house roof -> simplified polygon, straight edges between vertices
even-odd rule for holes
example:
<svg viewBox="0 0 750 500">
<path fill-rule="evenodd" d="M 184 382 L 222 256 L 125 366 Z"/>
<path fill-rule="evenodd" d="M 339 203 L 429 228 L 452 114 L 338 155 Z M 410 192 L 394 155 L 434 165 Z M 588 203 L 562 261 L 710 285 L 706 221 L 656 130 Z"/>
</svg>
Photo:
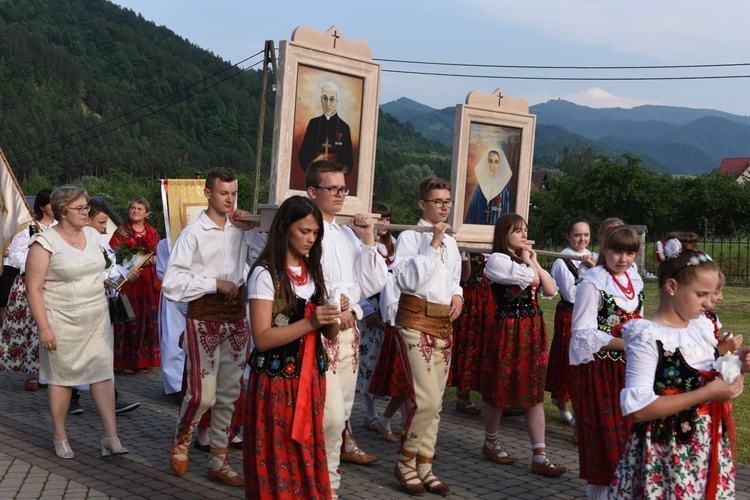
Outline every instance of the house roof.
<svg viewBox="0 0 750 500">
<path fill-rule="evenodd" d="M 540 188 L 546 179 L 547 174 L 544 172 L 532 172 L 531 181 L 531 190 L 534 191 Z"/>
<path fill-rule="evenodd" d="M 724 158 L 719 166 L 719 170 L 730 175 L 735 179 L 738 179 L 750 166 L 750 158 Z"/>
</svg>

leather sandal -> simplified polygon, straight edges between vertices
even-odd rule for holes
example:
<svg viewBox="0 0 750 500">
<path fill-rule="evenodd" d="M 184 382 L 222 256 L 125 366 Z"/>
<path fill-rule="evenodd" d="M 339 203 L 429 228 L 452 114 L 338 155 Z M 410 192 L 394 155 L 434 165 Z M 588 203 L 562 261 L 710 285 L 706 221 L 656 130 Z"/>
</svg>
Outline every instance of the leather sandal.
<svg viewBox="0 0 750 500">
<path fill-rule="evenodd" d="M 431 493 L 443 496 L 447 496 L 452 493 L 449 487 L 444 483 L 437 478 L 431 470 L 422 478 L 425 490 Z"/>
<path fill-rule="evenodd" d="M 376 461 L 380 458 L 376 455 L 364 452 L 357 444 L 352 435 L 348 431 L 348 425 L 344 432 L 344 438 L 341 449 L 340 458 L 340 462 L 347 463 L 352 463 L 362 465 L 367 465 Z M 346 446 L 351 445 L 351 451 L 346 451 Z"/>
<path fill-rule="evenodd" d="M 415 496 L 421 496 L 425 494 L 426 490 L 422 481 L 419 476 L 415 467 L 412 467 L 400 460 L 395 466 L 394 471 L 396 478 L 404 491 L 409 494 Z M 402 468 L 407 469 L 402 473 Z"/>
<path fill-rule="evenodd" d="M 25 390 L 30 391 L 35 391 L 39 389 L 40 385 L 38 381 L 38 377 L 33 376 L 28 378 L 27 379 L 24 384 L 24 386 Z"/>
<path fill-rule="evenodd" d="M 207 478 L 213 481 L 222 483 L 229 486 L 238 487 L 244 486 L 244 477 L 232 469 L 226 458 L 228 452 L 227 448 L 221 448 L 212 450 L 207 471 Z M 217 460 L 220 461 L 221 465 L 217 470 L 210 467 L 211 463 Z"/>
<path fill-rule="evenodd" d="M 545 458 L 543 464 L 533 460 L 532 461 L 531 469 L 532 473 L 544 475 L 550 477 L 556 477 L 568 471 L 566 467 L 555 464 L 548 459 L 545 453 Z"/>
<path fill-rule="evenodd" d="M 473 402 L 471 399 L 457 399 L 456 404 L 456 408 L 459 412 L 474 416 L 479 415 L 481 411 Z"/>
<path fill-rule="evenodd" d="M 187 471 L 189 463 L 189 450 L 191 442 L 191 435 L 188 433 L 175 436 L 171 447 L 169 460 L 170 466 L 177 476 L 183 476 Z M 179 456 L 183 456 L 186 458 L 179 458 Z"/>
<path fill-rule="evenodd" d="M 508 465 L 515 463 L 515 459 L 506 452 L 497 440 L 492 441 L 493 446 L 491 448 L 487 446 L 487 442 L 486 439 L 482 451 L 483 454 L 492 461 L 498 463 Z M 505 456 L 500 455 L 505 452 Z"/>
<path fill-rule="evenodd" d="M 399 441 L 392 432 L 383 425 L 377 417 L 369 421 L 365 416 L 365 425 L 368 429 L 373 430 L 379 432 L 384 439 L 390 442 L 394 443 Z"/>
</svg>

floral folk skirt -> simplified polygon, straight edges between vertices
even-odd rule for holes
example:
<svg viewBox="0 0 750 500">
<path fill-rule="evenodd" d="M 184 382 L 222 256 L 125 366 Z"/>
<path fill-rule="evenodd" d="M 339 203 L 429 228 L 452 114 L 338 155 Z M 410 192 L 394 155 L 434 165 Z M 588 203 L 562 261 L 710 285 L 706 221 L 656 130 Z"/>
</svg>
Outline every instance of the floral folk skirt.
<svg viewBox="0 0 750 500">
<path fill-rule="evenodd" d="M 28 303 L 25 281 L 22 275 L 18 275 L 15 279 L 10 294 L 6 314 L 0 333 L 0 369 L 4 371 L 37 375 L 39 371 L 39 335 L 37 326 L 33 319 Z"/>
<path fill-rule="evenodd" d="M 706 497 L 710 459 L 711 431 L 712 423 L 710 415 L 697 415 L 695 421 L 696 428 L 690 442 L 683 444 L 674 441 L 667 443 L 652 442 L 650 430 L 644 436 L 632 435 L 626 447 L 625 453 L 618 465 L 609 492 L 609 499 L 702 499 Z M 735 499 L 735 466 L 728 437 L 724 433 L 719 446 L 718 467 L 719 475 L 716 495 L 717 499 Z"/>
</svg>

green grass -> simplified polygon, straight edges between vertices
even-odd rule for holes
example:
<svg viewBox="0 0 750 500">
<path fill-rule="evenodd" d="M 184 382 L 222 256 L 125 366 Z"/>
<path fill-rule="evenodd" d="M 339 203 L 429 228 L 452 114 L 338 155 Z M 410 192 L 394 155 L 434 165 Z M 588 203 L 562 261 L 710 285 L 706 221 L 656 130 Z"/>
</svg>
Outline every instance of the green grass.
<svg viewBox="0 0 750 500">
<path fill-rule="evenodd" d="M 750 324 L 750 288 L 744 287 L 725 287 L 724 292 L 724 301 L 716 307 L 715 311 L 718 315 L 722 325 L 722 332 L 731 331 L 738 335 L 748 332 Z M 736 425 L 737 439 L 737 460 L 744 464 L 750 464 L 750 392 L 744 394 L 734 401 L 734 417 Z M 557 408 L 551 401 L 548 392 L 544 400 L 545 413 L 548 427 L 572 430 L 570 426 L 560 418 Z M 559 295 L 551 300 L 540 300 L 548 332 L 549 342 L 552 338 L 555 308 L 559 299 Z M 656 309 L 658 305 L 658 289 L 655 283 L 645 283 L 645 317 L 649 317 Z M 450 388 L 445 391 L 444 404 L 449 405 L 455 405 L 456 395 L 454 388 Z M 480 394 L 472 393 L 472 399 L 478 407 L 483 407 Z M 750 341 L 750 332 L 743 337 L 743 345 L 748 345 Z M 746 377 L 745 384 L 747 390 L 750 377 Z"/>
</svg>

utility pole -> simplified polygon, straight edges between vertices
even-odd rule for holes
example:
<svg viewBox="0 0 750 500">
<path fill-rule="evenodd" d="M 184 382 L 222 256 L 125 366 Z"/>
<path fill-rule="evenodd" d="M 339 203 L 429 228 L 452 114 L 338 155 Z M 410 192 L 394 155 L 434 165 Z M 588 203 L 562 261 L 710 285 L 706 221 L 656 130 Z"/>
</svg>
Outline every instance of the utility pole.
<svg viewBox="0 0 750 500">
<path fill-rule="evenodd" d="M 258 135 L 256 153 L 256 165 L 253 204 L 252 210 L 254 214 L 258 214 L 260 174 L 261 168 L 264 131 L 266 94 L 268 85 L 268 70 L 269 62 L 271 63 L 274 80 L 276 79 L 277 71 L 277 65 L 273 40 L 265 40 L 261 97 L 259 118 Z M 274 85 L 274 94 L 275 92 L 275 83 Z"/>
</svg>

